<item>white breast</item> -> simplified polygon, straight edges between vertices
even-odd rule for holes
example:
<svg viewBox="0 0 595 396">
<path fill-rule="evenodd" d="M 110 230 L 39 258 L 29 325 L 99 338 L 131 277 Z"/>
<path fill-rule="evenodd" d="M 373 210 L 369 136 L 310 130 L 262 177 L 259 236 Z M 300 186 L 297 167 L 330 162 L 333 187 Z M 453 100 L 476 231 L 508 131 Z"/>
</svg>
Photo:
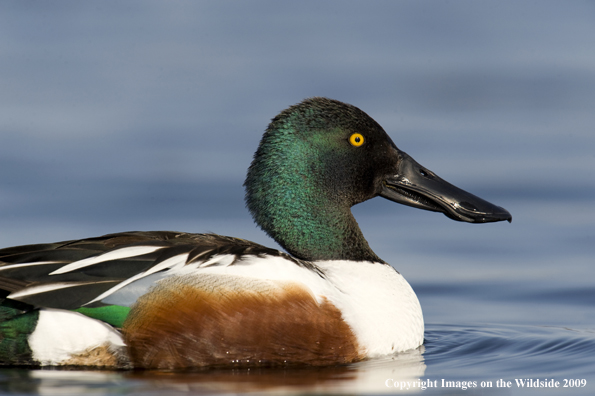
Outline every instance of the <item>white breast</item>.
<svg viewBox="0 0 595 396">
<path fill-rule="evenodd" d="M 418 347 L 423 343 L 424 335 L 424 325 L 422 311 L 418 298 L 404 277 L 388 265 L 376 263 L 345 261 L 326 261 L 315 263 L 324 270 L 330 282 L 335 286 L 337 294 L 327 296 L 343 314 L 344 319 L 352 328 L 361 346 L 365 348 L 367 357 L 372 357 L 409 350 Z"/>
</svg>

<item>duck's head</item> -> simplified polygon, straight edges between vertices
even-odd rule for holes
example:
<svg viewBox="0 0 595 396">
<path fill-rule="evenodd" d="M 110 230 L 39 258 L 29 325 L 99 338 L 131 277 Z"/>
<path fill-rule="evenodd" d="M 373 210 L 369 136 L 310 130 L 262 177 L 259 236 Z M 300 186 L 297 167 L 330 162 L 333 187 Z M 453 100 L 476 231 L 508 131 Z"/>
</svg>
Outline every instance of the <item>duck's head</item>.
<svg viewBox="0 0 595 396">
<path fill-rule="evenodd" d="M 336 259 L 381 261 L 369 247 L 351 213 L 351 206 L 378 196 L 406 205 L 442 213 L 454 220 L 476 223 L 512 220 L 509 212 L 450 184 L 419 164 L 403 151 L 399 150 L 379 124 L 357 107 L 334 100 L 316 97 L 306 100 L 285 110 L 273 119 L 265 133 L 256 152 L 245 181 L 247 206 L 258 225 L 294 256 L 310 260 L 327 260 Z"/>
</svg>

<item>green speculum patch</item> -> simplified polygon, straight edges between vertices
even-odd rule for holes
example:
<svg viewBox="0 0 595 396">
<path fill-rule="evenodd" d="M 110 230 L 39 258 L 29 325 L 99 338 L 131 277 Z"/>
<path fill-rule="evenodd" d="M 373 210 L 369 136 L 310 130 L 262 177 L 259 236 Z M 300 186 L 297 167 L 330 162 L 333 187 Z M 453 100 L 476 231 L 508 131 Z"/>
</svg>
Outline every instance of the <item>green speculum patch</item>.
<svg viewBox="0 0 595 396">
<path fill-rule="evenodd" d="M 116 305 L 109 305 L 107 306 L 91 308 L 87 307 L 83 307 L 73 310 L 94 319 L 100 320 L 118 328 L 121 328 L 128 315 L 130 311 L 129 307 L 120 306 Z"/>
</svg>

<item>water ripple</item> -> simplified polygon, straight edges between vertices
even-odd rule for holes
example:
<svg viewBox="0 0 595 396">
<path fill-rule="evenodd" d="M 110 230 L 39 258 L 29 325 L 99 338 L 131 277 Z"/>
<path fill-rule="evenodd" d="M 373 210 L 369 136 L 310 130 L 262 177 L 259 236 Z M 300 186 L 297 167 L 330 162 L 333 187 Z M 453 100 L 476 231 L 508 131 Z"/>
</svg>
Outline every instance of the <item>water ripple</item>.
<svg viewBox="0 0 595 396">
<path fill-rule="evenodd" d="M 582 377 L 594 375 L 592 358 L 595 353 L 595 330 L 579 330 L 562 327 L 518 325 L 494 325 L 486 324 L 470 326 L 440 324 L 427 326 L 424 358 L 428 368 L 425 375 L 431 375 L 436 371 L 445 376 L 460 376 L 461 368 L 465 368 L 465 375 L 479 379 L 508 378 L 535 376 L 545 377 L 554 373 L 558 376 Z"/>
</svg>

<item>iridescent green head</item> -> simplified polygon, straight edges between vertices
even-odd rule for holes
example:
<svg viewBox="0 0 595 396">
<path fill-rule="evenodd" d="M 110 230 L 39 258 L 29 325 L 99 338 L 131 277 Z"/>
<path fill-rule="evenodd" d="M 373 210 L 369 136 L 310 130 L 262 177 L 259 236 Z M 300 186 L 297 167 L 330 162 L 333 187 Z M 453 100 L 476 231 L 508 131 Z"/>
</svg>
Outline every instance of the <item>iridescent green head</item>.
<svg viewBox="0 0 595 396">
<path fill-rule="evenodd" d="M 283 111 L 273 119 L 266 131 L 255 154 L 244 184 L 246 188 L 246 203 L 257 224 L 290 253 L 299 258 L 310 260 L 351 260 L 382 261 L 370 248 L 351 213 L 351 206 L 380 195 L 403 204 L 429 210 L 440 211 L 457 220 L 473 221 L 448 209 L 449 203 L 436 202 L 422 192 L 409 191 L 407 181 L 414 176 L 405 173 L 413 172 L 436 180 L 440 179 L 397 148 L 379 124 L 357 107 L 334 100 L 316 97 L 304 101 Z"/>
<path fill-rule="evenodd" d="M 378 194 L 382 181 L 374 177 L 379 168 L 386 167 L 387 162 L 376 154 L 380 150 L 386 153 L 392 143 L 381 127 L 371 118 L 356 107 L 333 100 L 322 98 L 311 98 L 285 110 L 273 119 L 262 139 L 249 169 L 245 184 L 247 205 L 258 225 L 294 256 L 305 259 L 347 259 L 380 260 L 370 249 L 350 211 L 351 206 L 371 198 Z"/>
</svg>

